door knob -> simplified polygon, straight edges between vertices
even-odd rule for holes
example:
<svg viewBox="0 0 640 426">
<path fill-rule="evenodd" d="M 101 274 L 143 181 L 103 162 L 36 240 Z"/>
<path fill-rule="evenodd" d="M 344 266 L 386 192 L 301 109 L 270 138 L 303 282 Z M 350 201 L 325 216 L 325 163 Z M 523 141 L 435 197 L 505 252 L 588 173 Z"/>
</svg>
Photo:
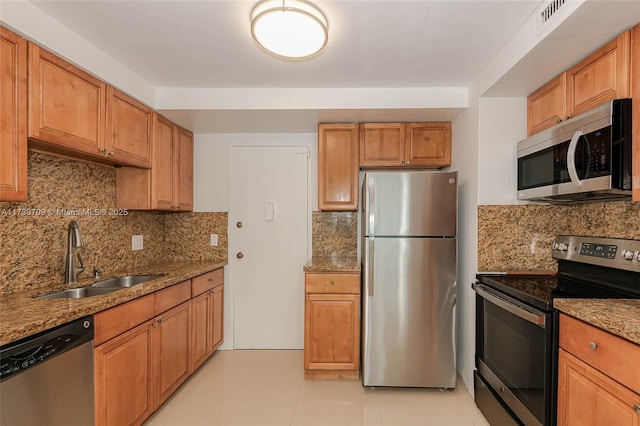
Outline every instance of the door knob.
<svg viewBox="0 0 640 426">
<path fill-rule="evenodd" d="M 236 224 L 237 229 L 238 228 L 242 228 L 243 227 L 243 223 L 242 221 L 238 221 Z"/>
<path fill-rule="evenodd" d="M 236 254 L 236 258 L 241 259 L 244 257 L 244 253 L 243 252 L 239 252 Z"/>
</svg>

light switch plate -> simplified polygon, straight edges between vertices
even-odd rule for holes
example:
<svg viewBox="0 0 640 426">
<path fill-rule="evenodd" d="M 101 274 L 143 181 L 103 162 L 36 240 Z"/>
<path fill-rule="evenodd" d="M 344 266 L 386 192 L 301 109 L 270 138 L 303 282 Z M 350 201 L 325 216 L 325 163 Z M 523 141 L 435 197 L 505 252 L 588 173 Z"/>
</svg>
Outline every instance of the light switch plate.
<svg viewBox="0 0 640 426">
<path fill-rule="evenodd" d="M 132 238 L 132 250 L 134 251 L 143 249 L 143 235 L 133 235 Z"/>
<path fill-rule="evenodd" d="M 218 234 L 210 234 L 210 245 L 213 246 L 218 246 Z"/>
</svg>

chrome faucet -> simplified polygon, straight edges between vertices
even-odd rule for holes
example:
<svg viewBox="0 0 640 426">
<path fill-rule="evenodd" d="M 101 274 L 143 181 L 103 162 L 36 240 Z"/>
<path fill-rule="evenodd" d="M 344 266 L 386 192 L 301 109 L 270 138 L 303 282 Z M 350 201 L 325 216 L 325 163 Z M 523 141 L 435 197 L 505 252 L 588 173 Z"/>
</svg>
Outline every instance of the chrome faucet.
<svg viewBox="0 0 640 426">
<path fill-rule="evenodd" d="M 65 281 L 66 284 L 75 283 L 77 282 L 77 276 L 85 270 L 83 263 L 81 253 L 74 253 L 74 249 L 83 247 L 83 243 L 78 224 L 72 220 L 69 225 L 68 232 L 68 242 L 66 258 Z M 81 267 L 76 267 L 76 255 Z"/>
</svg>

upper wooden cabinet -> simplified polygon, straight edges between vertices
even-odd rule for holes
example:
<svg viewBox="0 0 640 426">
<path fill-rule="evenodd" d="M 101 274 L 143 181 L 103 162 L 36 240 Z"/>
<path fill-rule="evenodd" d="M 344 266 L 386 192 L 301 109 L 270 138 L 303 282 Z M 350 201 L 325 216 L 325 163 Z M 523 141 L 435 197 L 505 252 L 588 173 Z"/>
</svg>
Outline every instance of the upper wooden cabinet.
<svg viewBox="0 0 640 426">
<path fill-rule="evenodd" d="M 631 71 L 632 91 L 631 95 L 633 100 L 632 129 L 633 134 L 632 139 L 635 141 L 640 141 L 640 24 L 634 27 L 631 31 L 632 38 L 631 43 L 632 48 L 631 59 Z M 633 201 L 640 201 L 640 143 L 633 143 L 633 156 L 632 161 L 633 171 L 632 175 Z"/>
<path fill-rule="evenodd" d="M 447 166 L 451 164 L 451 122 L 435 122 L 431 123 L 361 123 L 360 140 L 360 167 L 431 167 L 438 168 Z"/>
<path fill-rule="evenodd" d="M 528 96 L 528 136 L 534 134 L 564 120 L 576 116 L 610 100 L 629 97 L 631 93 L 631 30 L 623 33 L 581 61 Z"/>
<path fill-rule="evenodd" d="M 29 42 L 28 115 L 28 135 L 35 148 L 76 157 L 110 164 L 143 167 L 150 167 L 151 122 L 151 109 L 120 92 L 107 86 L 104 82 L 34 44 Z"/>
<path fill-rule="evenodd" d="M 631 31 L 626 31 L 567 71 L 567 113 L 569 117 L 578 115 L 607 101 L 619 98 L 625 98 L 630 96 L 630 47 Z"/>
<path fill-rule="evenodd" d="M 191 211 L 193 207 L 193 134 L 188 131 L 177 126 L 160 115 L 153 113 L 153 126 L 152 159 L 150 170 L 144 169 L 125 167 L 116 170 L 116 207 L 137 210 L 154 210 Z"/>
<path fill-rule="evenodd" d="M 338 123 L 334 124 L 318 124 L 318 192 L 319 196 L 318 204 L 319 210 L 357 210 L 358 204 L 358 174 L 359 170 L 358 157 L 358 125 L 353 123 Z"/>
<path fill-rule="evenodd" d="M 107 86 L 106 93 L 106 127 L 105 152 L 112 159 L 128 165 L 146 168 L 150 167 L 153 120 L 153 111 L 146 106 L 114 88 Z"/>
<path fill-rule="evenodd" d="M 527 132 L 529 136 L 548 128 L 566 119 L 567 115 L 566 110 L 566 72 L 563 73 L 529 95 L 527 99 Z"/>
<path fill-rule="evenodd" d="M 10 31 L 0 27 L 0 181 L 0 201 L 27 201 L 27 138 L 26 134 L 27 114 L 27 42 L 19 36 Z"/>
</svg>

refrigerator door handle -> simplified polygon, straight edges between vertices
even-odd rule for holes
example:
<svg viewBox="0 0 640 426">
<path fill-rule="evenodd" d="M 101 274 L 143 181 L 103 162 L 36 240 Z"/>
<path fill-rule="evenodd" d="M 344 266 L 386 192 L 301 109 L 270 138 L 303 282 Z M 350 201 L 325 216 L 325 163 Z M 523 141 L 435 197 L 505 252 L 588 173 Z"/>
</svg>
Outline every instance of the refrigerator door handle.
<svg viewBox="0 0 640 426">
<path fill-rule="evenodd" d="M 374 238 L 372 237 L 366 240 L 368 248 L 367 253 L 366 265 L 365 270 L 365 281 L 367 288 L 369 297 L 373 297 L 373 282 L 374 274 L 373 270 L 374 248 Z"/>
<path fill-rule="evenodd" d="M 368 225 L 368 230 L 367 235 L 374 236 L 374 229 L 375 215 L 372 207 L 375 201 L 373 198 L 375 180 L 373 176 L 367 176 L 367 188 L 366 205 L 366 209 Z"/>
</svg>

